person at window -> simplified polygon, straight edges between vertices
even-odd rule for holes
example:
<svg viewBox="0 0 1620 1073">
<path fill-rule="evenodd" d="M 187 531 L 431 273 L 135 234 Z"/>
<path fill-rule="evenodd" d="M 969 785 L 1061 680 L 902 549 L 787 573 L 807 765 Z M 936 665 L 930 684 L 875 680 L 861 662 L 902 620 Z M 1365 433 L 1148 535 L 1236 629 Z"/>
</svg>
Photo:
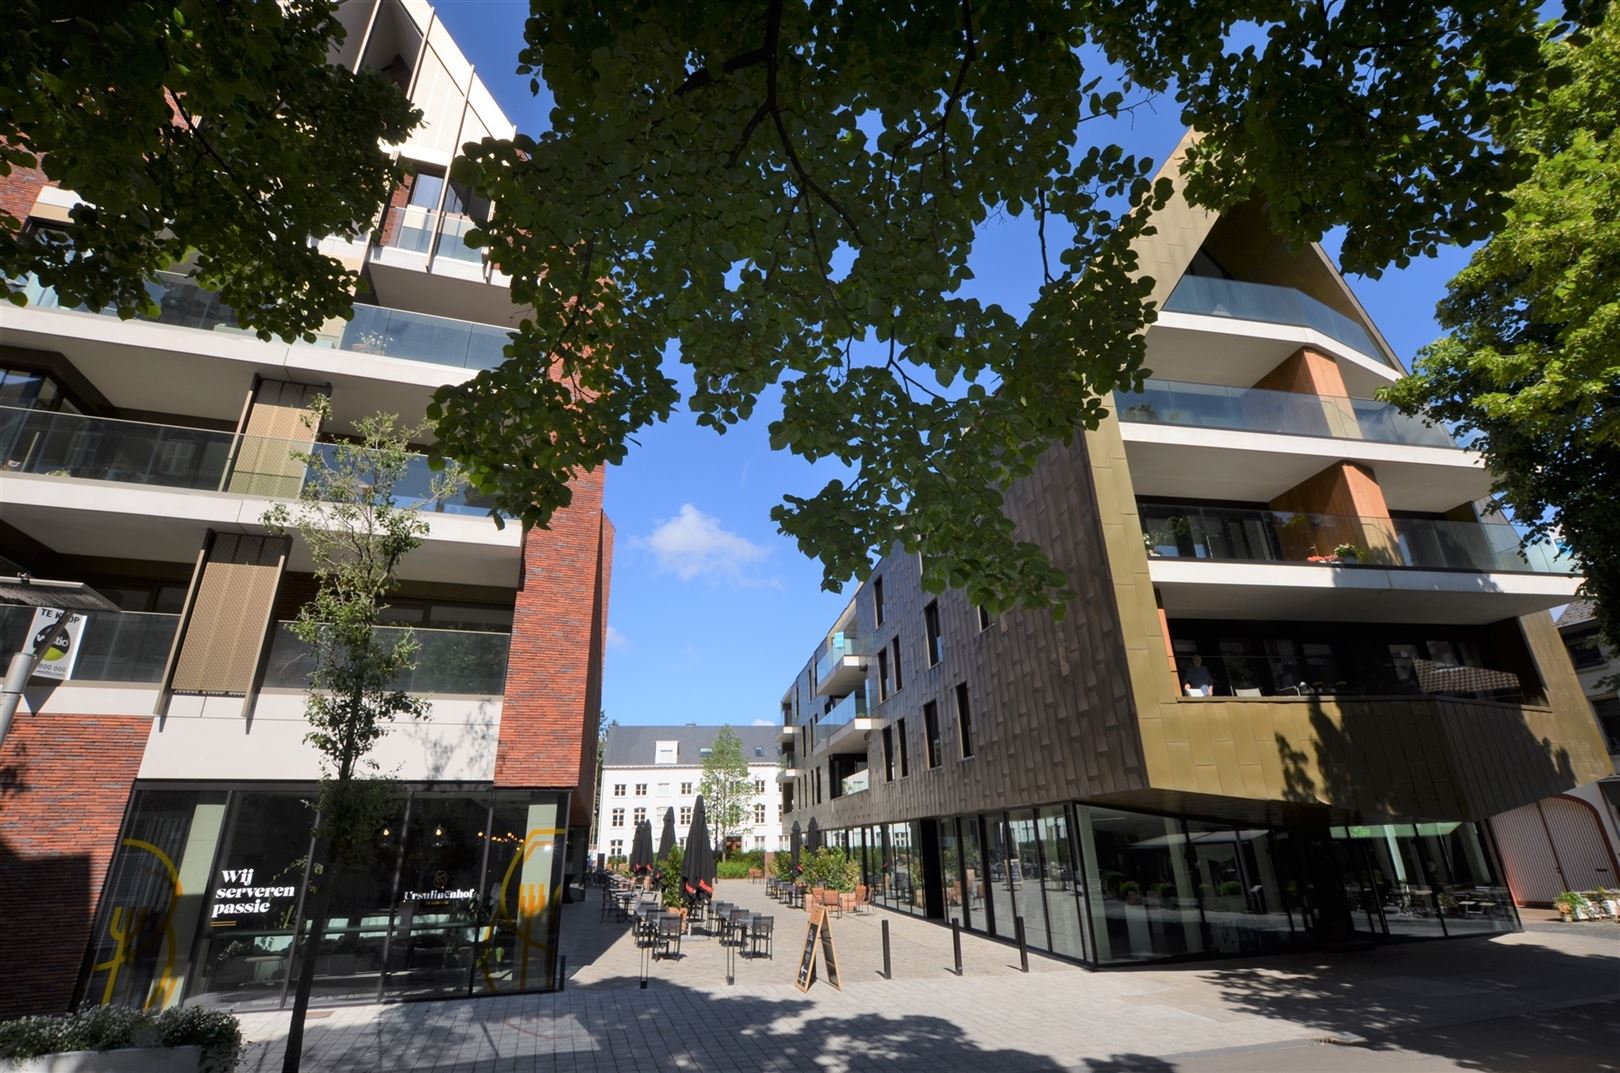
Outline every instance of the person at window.
<svg viewBox="0 0 1620 1073">
<path fill-rule="evenodd" d="M 1188 695 L 1193 696 L 1210 696 L 1213 692 L 1213 679 L 1210 670 L 1203 665 L 1202 657 L 1196 654 L 1191 657 L 1191 666 L 1184 672 L 1183 683 Z"/>
</svg>

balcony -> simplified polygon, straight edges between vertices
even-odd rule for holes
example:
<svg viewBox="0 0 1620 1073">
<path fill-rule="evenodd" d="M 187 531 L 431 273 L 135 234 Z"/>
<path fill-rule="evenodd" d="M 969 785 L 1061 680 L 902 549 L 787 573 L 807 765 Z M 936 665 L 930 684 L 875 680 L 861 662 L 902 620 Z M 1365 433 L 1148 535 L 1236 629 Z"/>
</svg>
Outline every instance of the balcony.
<svg viewBox="0 0 1620 1073">
<path fill-rule="evenodd" d="M 288 499 L 297 495 L 303 480 L 280 477 L 281 461 L 300 451 L 329 459 L 336 446 L 240 436 L 235 433 L 0 406 L 0 475 L 18 473 L 220 492 L 244 491 L 262 494 L 277 481 L 285 482 L 273 492 Z M 425 503 L 434 476 L 424 455 L 413 456 L 399 488 L 398 503 Z M 464 487 L 445 500 L 423 507 L 439 513 L 486 514 L 489 509 Z M 254 473 L 256 466 L 267 463 L 268 474 Z"/>
<path fill-rule="evenodd" d="M 80 639 L 80 649 L 71 674 L 70 681 L 147 684 L 156 685 L 161 679 L 179 622 L 179 615 L 129 612 L 89 611 Z M 8 654 L 19 650 L 28 640 L 25 636 L 33 619 L 34 607 L 0 604 L 0 645 Z"/>
<path fill-rule="evenodd" d="M 848 693 L 864 682 L 867 670 L 870 646 L 863 638 L 840 631 L 831 635 L 823 645 L 816 663 L 816 694 L 823 696 L 838 696 Z"/>
<path fill-rule="evenodd" d="M 842 779 L 839 785 L 839 793 L 833 796 L 845 796 L 867 791 L 870 786 L 870 774 L 869 770 L 864 769 Z"/>
<path fill-rule="evenodd" d="M 1452 448 L 1459 445 L 1442 429 L 1405 414 L 1391 404 L 1374 400 L 1321 396 L 1264 389 L 1150 380 L 1139 393 L 1116 392 L 1114 405 L 1121 421 L 1253 432 L 1361 440 L 1403 445 Z"/>
<path fill-rule="evenodd" d="M 493 368 L 505 360 L 504 349 L 512 334 L 508 328 L 356 302 L 354 316 L 337 330 L 319 333 L 314 346 L 473 370 Z M 234 312 L 213 294 L 182 274 L 164 272 L 145 286 L 158 309 L 156 323 L 213 331 L 248 334 L 238 326 Z M 116 316 L 116 311 L 61 306 L 54 291 L 29 276 L 24 287 L 29 306 Z"/>
<path fill-rule="evenodd" d="M 1364 328 L 1354 320 L 1293 288 L 1211 277 L 1185 275 L 1162 307 L 1167 311 L 1286 325 L 1311 329 L 1352 348 L 1362 354 L 1383 362 L 1383 352 Z"/>
<path fill-rule="evenodd" d="M 1569 601 L 1580 585 L 1571 561 L 1547 543 L 1534 544 L 1521 556 L 1517 531 L 1505 524 L 1403 518 L 1387 519 L 1144 503 L 1139 506 L 1151 578 L 1168 616 L 1292 621 L 1419 622 L 1484 624 L 1548 609 Z"/>
<path fill-rule="evenodd" d="M 1214 507 L 1193 507 L 1140 504 L 1139 509 L 1149 557 L 1210 559 L 1243 562 L 1284 562 L 1326 566 L 1540 573 L 1570 575 L 1575 564 L 1548 541 L 1536 542 L 1521 551 L 1518 531 L 1508 524 L 1408 518 L 1387 519 Z"/>
<path fill-rule="evenodd" d="M 449 695 L 500 696 L 504 692 L 510 637 L 508 633 L 411 628 L 417 646 L 415 668 L 387 687 L 420 694 Z M 310 646 L 290 632 L 291 622 L 281 621 L 273 631 L 262 687 L 306 689 L 314 658 Z M 400 627 L 378 627 L 373 633 L 384 639 L 396 638 L 406 631 Z"/>
<path fill-rule="evenodd" d="M 1509 671 L 1409 657 L 1376 660 L 1359 657 L 1347 651 L 1335 650 L 1308 657 L 1259 653 L 1236 656 L 1212 656 L 1204 660 L 1213 682 L 1209 696 L 1269 697 L 1330 696 L 1427 696 L 1524 704 L 1525 698 L 1520 677 Z"/>
<path fill-rule="evenodd" d="M 855 753 L 866 754 L 866 735 L 877 723 L 869 717 L 864 689 L 860 689 L 841 699 L 812 725 L 811 752 L 838 755 Z"/>
</svg>

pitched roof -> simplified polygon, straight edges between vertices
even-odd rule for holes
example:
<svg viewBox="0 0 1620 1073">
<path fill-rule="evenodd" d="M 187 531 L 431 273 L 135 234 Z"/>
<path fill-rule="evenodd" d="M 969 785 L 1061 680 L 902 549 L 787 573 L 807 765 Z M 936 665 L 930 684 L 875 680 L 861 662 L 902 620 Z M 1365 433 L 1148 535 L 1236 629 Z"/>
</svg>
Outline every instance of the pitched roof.
<svg viewBox="0 0 1620 1073">
<path fill-rule="evenodd" d="M 1584 624 L 1596 619 L 1595 606 L 1591 600 L 1577 599 L 1568 604 L 1556 620 L 1556 626 L 1561 629 Z"/>
<path fill-rule="evenodd" d="M 657 743 L 661 741 L 677 741 L 677 765 L 698 766 L 702 759 L 700 750 L 711 746 L 722 727 L 689 725 L 671 726 L 614 726 L 609 728 L 603 762 L 607 767 L 653 766 L 656 758 Z M 736 726 L 731 728 L 742 742 L 744 760 L 751 764 L 774 763 L 779 755 L 778 728 L 774 726 Z"/>
</svg>

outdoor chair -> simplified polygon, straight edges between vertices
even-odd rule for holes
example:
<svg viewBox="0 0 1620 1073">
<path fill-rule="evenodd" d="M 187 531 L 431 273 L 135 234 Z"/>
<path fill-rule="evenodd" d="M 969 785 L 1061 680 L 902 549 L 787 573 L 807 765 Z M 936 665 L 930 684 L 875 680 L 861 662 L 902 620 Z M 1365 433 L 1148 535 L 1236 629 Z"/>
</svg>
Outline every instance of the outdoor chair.
<svg viewBox="0 0 1620 1073">
<path fill-rule="evenodd" d="M 717 901 L 712 903 L 711 907 L 714 925 L 711 929 L 711 934 L 719 934 L 723 939 L 726 933 L 729 914 L 733 907 L 731 903 Z"/>
<path fill-rule="evenodd" d="M 820 905 L 825 909 L 832 912 L 841 917 L 843 906 L 843 902 L 839 891 L 823 889 L 818 892 L 816 903 Z"/>
<path fill-rule="evenodd" d="M 867 885 L 861 884 L 856 886 L 851 907 L 856 915 L 871 912 L 871 890 Z"/>
<path fill-rule="evenodd" d="M 654 933 L 655 957 L 680 957 L 680 949 L 682 926 L 682 918 L 680 913 L 672 911 L 663 911 L 656 919 L 656 928 Z"/>
<path fill-rule="evenodd" d="M 773 942 L 774 928 L 774 916 L 756 916 L 750 925 L 749 936 L 751 951 L 751 956 L 758 956 L 762 945 L 765 949 L 767 957 L 774 960 Z"/>
</svg>

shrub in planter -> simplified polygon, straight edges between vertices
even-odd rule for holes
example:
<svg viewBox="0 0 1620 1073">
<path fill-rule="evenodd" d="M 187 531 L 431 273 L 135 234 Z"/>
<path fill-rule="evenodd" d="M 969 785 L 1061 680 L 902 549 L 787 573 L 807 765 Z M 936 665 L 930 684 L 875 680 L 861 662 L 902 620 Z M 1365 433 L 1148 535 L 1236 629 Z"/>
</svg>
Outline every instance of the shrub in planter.
<svg viewBox="0 0 1620 1073">
<path fill-rule="evenodd" d="M 770 871 L 775 878 L 782 881 L 790 881 L 794 879 L 791 854 L 786 852 L 778 852 L 772 859 Z"/>
<path fill-rule="evenodd" d="M 1553 903 L 1565 921 L 1585 919 L 1590 908 L 1590 904 L 1582 893 L 1571 891 L 1563 891 L 1554 898 Z"/>
<path fill-rule="evenodd" d="M 107 1051 L 115 1049 L 196 1046 L 202 1049 L 202 1069 L 208 1073 L 228 1073 L 235 1068 L 242 1049 L 242 1038 L 237 1018 L 229 1012 L 192 1007 L 152 1012 L 113 1006 L 88 1007 L 73 1014 L 26 1017 L 0 1023 L 0 1069 L 10 1062 L 75 1051 Z"/>
<path fill-rule="evenodd" d="M 752 866 L 747 861 L 734 859 L 726 861 L 718 862 L 716 866 L 716 877 L 720 879 L 746 879 Z"/>
</svg>

